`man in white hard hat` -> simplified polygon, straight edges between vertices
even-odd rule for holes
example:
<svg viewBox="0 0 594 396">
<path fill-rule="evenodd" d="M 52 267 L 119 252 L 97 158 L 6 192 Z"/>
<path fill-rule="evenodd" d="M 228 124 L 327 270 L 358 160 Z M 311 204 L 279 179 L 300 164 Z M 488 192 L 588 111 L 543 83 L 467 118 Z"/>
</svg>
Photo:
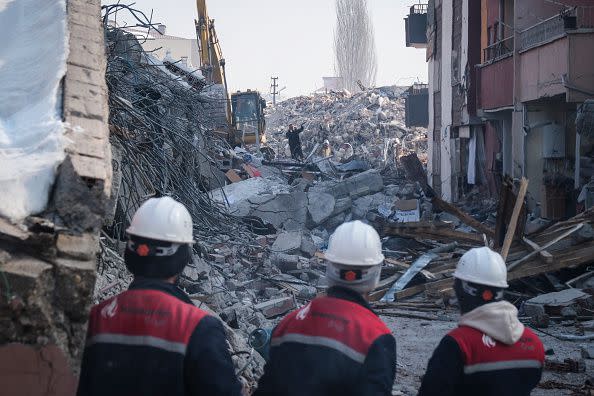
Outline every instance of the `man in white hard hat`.
<svg viewBox="0 0 594 396">
<path fill-rule="evenodd" d="M 309 304 L 285 317 L 273 331 L 271 339 L 270 357 L 255 395 L 299 396 L 360 395 L 391 395 L 396 369 L 396 349 L 395 340 L 390 331 L 368 305 L 365 296 L 377 286 L 383 259 L 380 238 L 372 227 L 359 221 L 354 221 L 340 225 L 331 237 L 325 256 L 328 262 L 326 274 L 329 286 L 327 296 L 315 298 Z"/>
<path fill-rule="evenodd" d="M 241 390 L 228 349 L 224 329 L 220 321 L 194 305 L 187 295 L 175 285 L 178 276 L 192 259 L 193 227 L 190 214 L 182 204 L 168 197 L 149 199 L 137 210 L 127 231 L 128 239 L 125 254 L 125 264 L 135 277 L 128 290 L 93 307 L 91 312 L 77 395 L 170 395 L 241 395 Z"/>
<path fill-rule="evenodd" d="M 419 392 L 420 396 L 436 395 L 445 396 L 453 395 L 460 396 L 471 395 L 492 396 L 518 396 L 529 395 L 540 380 L 544 361 L 544 348 L 538 337 L 518 320 L 518 310 L 510 303 L 503 300 L 503 291 L 507 286 L 507 271 L 504 261 L 500 255 L 486 247 L 472 249 L 464 254 L 460 260 L 454 274 L 455 282 L 454 287 L 462 315 L 459 321 L 459 327 L 453 330 L 444 337 L 431 358 Z"/>
</svg>

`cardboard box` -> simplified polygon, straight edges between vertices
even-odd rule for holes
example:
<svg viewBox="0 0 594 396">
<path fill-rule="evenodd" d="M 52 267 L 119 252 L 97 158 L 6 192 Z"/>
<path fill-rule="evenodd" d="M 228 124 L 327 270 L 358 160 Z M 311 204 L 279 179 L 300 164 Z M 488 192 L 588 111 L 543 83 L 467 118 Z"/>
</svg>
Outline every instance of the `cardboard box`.
<svg viewBox="0 0 594 396">
<path fill-rule="evenodd" d="M 418 200 L 414 199 L 415 200 L 400 200 L 395 202 L 394 205 L 395 213 L 393 217 L 395 221 L 402 222 L 416 222 L 420 221 L 420 209 Z"/>
</svg>

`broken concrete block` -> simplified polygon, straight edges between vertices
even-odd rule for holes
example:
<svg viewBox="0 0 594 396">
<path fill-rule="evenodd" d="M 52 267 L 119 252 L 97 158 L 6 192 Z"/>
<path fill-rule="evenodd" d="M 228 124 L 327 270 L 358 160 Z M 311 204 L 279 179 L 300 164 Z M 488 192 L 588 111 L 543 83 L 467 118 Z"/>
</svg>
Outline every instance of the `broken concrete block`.
<svg viewBox="0 0 594 396">
<path fill-rule="evenodd" d="M 29 257 L 13 257 L 13 259 L 0 265 L 0 272 L 5 281 L 0 284 L 3 294 L 10 293 L 11 301 L 6 301 L 6 298 L 0 298 L 0 342 L 7 342 L 11 341 L 35 344 L 38 336 L 46 336 L 56 343 L 58 338 L 54 322 L 54 308 L 52 304 L 52 294 L 55 288 L 52 270 L 52 266 L 45 262 Z M 10 286 L 10 290 L 3 289 L 5 282 Z"/>
<path fill-rule="evenodd" d="M 57 259 L 55 263 L 56 284 L 55 293 L 55 303 L 73 320 L 85 322 L 89 313 L 96 275 L 96 264 L 94 260 L 87 261 L 83 261 L 63 259 Z"/>
<path fill-rule="evenodd" d="M 308 210 L 313 223 L 317 225 L 321 224 L 329 218 L 334 212 L 336 202 L 334 197 L 330 194 L 321 192 L 317 192 L 308 192 Z"/>
<path fill-rule="evenodd" d="M 301 299 L 310 300 L 314 299 L 317 295 L 317 290 L 315 287 L 311 286 L 306 286 L 301 289 L 298 294 L 297 297 Z"/>
<path fill-rule="evenodd" d="M 97 234 L 86 233 L 84 234 L 75 235 L 64 233 L 59 233 L 56 241 L 56 245 L 59 255 L 64 257 L 86 261 L 94 259 L 97 251 L 99 250 L 99 239 Z"/>
<path fill-rule="evenodd" d="M 366 196 L 357 199 L 352 202 L 352 214 L 354 219 L 365 219 L 367 213 L 371 211 L 372 209 L 373 198 L 370 196 Z"/>
<path fill-rule="evenodd" d="M 582 306 L 591 307 L 592 305 L 593 297 L 592 296 L 577 289 L 567 289 L 562 291 L 549 293 L 540 295 L 529 300 L 525 303 L 540 305 L 544 306 L 546 312 L 550 315 L 561 315 L 561 310 L 565 307 L 577 307 Z"/>
<path fill-rule="evenodd" d="M 584 359 L 594 359 L 594 345 L 583 345 L 580 347 L 581 355 Z"/>
<path fill-rule="evenodd" d="M 283 272 L 286 272 L 295 270 L 300 269 L 300 263 L 299 256 L 286 254 L 282 253 L 274 253 L 271 257 L 272 263 Z"/>
<path fill-rule="evenodd" d="M 270 318 L 284 314 L 291 310 L 295 309 L 296 307 L 293 297 L 283 297 L 276 299 L 272 300 L 261 303 L 254 306 L 255 309 L 261 311 L 266 318 Z"/>
<path fill-rule="evenodd" d="M 549 315 L 547 315 L 545 311 L 544 306 L 537 304 L 532 304 L 526 303 L 523 305 L 524 313 L 525 315 L 530 317 L 530 323 L 534 326 L 538 328 L 548 328 L 550 320 Z"/>
<path fill-rule="evenodd" d="M 372 169 L 353 176 L 343 181 L 346 185 L 348 190 L 348 195 L 353 199 L 378 192 L 383 189 L 383 180 L 378 171 Z"/>
<path fill-rule="evenodd" d="M 570 307 L 563 307 L 560 312 L 561 316 L 565 319 L 575 319 L 578 315 L 578 314 L 574 308 Z"/>
<path fill-rule="evenodd" d="M 258 217 L 264 221 L 272 224 L 275 228 L 293 231 L 305 228 L 307 217 L 307 204 L 308 206 L 307 194 L 303 192 L 297 192 L 290 194 L 281 194 L 274 196 L 269 200 L 263 203 L 254 205 L 250 214 Z"/>
<path fill-rule="evenodd" d="M 293 254 L 299 251 L 301 247 L 302 239 L 302 231 L 286 231 L 279 234 L 277 238 L 273 244 L 271 248 L 272 252 L 277 253 Z"/>
<path fill-rule="evenodd" d="M 302 236 L 300 249 L 302 253 L 304 256 L 309 258 L 314 256 L 314 255 L 318 250 L 318 249 L 311 235 L 307 234 L 303 234 Z"/>
</svg>

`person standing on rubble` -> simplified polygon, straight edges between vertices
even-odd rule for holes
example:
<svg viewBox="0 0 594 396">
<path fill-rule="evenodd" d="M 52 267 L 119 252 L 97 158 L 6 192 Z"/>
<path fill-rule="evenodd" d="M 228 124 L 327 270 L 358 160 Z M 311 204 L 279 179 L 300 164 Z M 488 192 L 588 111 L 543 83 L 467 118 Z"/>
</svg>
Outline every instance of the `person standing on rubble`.
<svg viewBox="0 0 594 396">
<path fill-rule="evenodd" d="M 332 155 L 332 151 L 329 140 L 325 139 L 322 145 L 321 152 L 322 157 L 325 158 L 329 157 Z"/>
<path fill-rule="evenodd" d="M 315 298 L 307 305 L 284 318 L 272 333 L 270 345 L 270 356 L 254 396 L 276 395 L 281 396 L 307 396 L 391 395 L 396 371 L 396 342 L 389 329 L 371 309 L 366 299 L 370 291 L 374 290 L 378 283 L 383 259 L 380 237 L 372 227 L 359 221 L 353 221 L 340 225 L 331 237 L 325 256 L 327 263 L 326 277 L 329 285 L 327 296 Z"/>
<path fill-rule="evenodd" d="M 443 338 L 430 360 L 419 391 L 418 396 L 448 395 L 519 396 L 529 395 L 540 381 L 544 360 L 544 348 L 539 338 L 518 320 L 518 310 L 510 303 L 503 300 L 504 289 L 508 287 L 507 280 L 507 269 L 501 255 L 485 247 L 470 250 L 462 256 L 454 274 L 454 289 L 459 302 L 462 315 L 459 321 L 459 326 Z"/>
<path fill-rule="evenodd" d="M 288 139 L 291 156 L 294 160 L 302 161 L 304 160 L 304 156 L 302 151 L 302 147 L 300 139 L 300 134 L 304 129 L 304 124 L 303 122 L 299 128 L 295 128 L 293 124 L 289 124 L 288 128 L 288 132 L 286 134 L 287 139 Z"/>
<path fill-rule="evenodd" d="M 213 395 L 238 396 L 242 394 L 241 384 L 236 376 L 227 344 L 224 328 L 219 320 L 193 305 L 192 301 L 176 284 L 178 277 L 192 258 L 193 228 L 191 215 L 183 205 L 169 197 L 149 199 L 137 210 L 127 231 L 128 239 L 124 258 L 126 266 L 135 277 L 128 290 L 93 307 L 91 311 L 77 395 L 81 396 L 94 395 Z"/>
</svg>

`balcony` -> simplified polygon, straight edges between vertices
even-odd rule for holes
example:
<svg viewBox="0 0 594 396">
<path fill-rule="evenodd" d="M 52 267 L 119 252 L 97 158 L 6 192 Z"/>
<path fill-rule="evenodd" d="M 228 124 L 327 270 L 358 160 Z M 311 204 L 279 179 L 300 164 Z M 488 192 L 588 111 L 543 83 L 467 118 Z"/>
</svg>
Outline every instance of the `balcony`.
<svg viewBox="0 0 594 396">
<path fill-rule="evenodd" d="M 514 47 L 514 37 L 510 37 L 503 40 L 497 42 L 483 49 L 484 53 L 483 54 L 484 63 L 494 62 L 513 53 Z"/>
<path fill-rule="evenodd" d="M 485 63 L 479 66 L 477 72 L 477 108 L 485 111 L 505 108 L 513 105 L 513 91 L 514 69 L 513 56 L 494 58 L 493 61 Z"/>
<path fill-rule="evenodd" d="M 528 28 L 519 33 L 519 51 L 525 51 L 531 48 L 548 43 L 564 36 L 571 31 L 575 31 L 579 29 L 594 29 L 594 6 L 581 6 L 572 8 Z"/>
<path fill-rule="evenodd" d="M 426 30 L 427 24 L 427 14 L 428 8 L 427 4 L 417 4 L 410 7 L 410 14 L 405 18 L 406 40 L 406 47 L 422 48 L 426 48 L 427 44 Z"/>
<path fill-rule="evenodd" d="M 415 83 L 407 90 L 405 98 L 405 125 L 408 127 L 428 127 L 428 85 Z"/>
</svg>

